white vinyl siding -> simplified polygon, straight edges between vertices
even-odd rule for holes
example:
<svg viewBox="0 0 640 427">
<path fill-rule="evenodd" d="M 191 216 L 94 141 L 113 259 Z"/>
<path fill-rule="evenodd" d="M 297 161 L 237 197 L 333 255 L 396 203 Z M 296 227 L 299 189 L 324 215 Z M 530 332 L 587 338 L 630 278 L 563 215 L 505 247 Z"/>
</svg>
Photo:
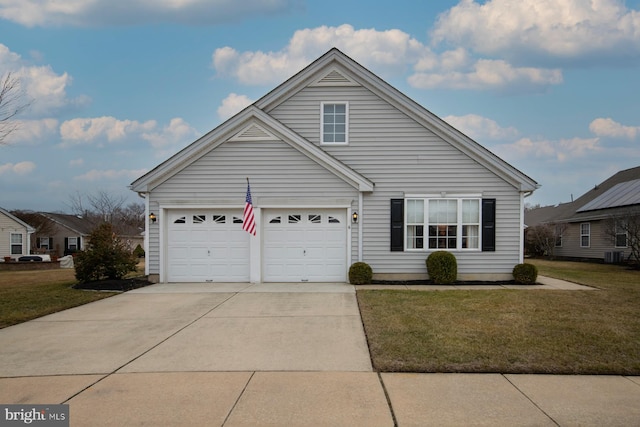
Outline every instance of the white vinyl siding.
<svg viewBox="0 0 640 427">
<path fill-rule="evenodd" d="M 479 194 L 484 198 L 496 198 L 496 252 L 464 251 L 457 252 L 459 273 L 511 273 L 513 266 L 519 262 L 521 224 L 520 217 L 521 201 L 519 192 L 510 184 L 405 114 L 363 87 L 307 87 L 268 113 L 313 143 L 320 145 L 318 104 L 338 99 L 349 99 L 349 147 L 322 145 L 324 150 L 375 183 L 375 191 L 363 195 L 363 210 L 358 212 L 363 225 L 363 260 L 371 265 L 375 273 L 425 273 L 425 251 L 390 252 L 390 199 L 405 198 L 405 194 L 438 194 L 444 192 L 454 198 L 456 194 Z M 357 233 L 352 232 L 352 249 L 357 247 Z"/>
<path fill-rule="evenodd" d="M 297 202 L 305 206 L 317 199 L 328 200 L 354 200 L 353 209 L 357 208 L 358 191 L 344 181 L 284 142 L 280 141 L 237 141 L 225 143 L 197 160 L 154 189 L 150 199 L 149 208 L 151 212 L 161 212 L 160 206 L 196 203 L 209 208 L 219 207 L 244 208 L 246 192 L 246 177 L 250 178 L 254 208 L 261 208 L 273 200 L 284 201 L 290 206 Z M 160 217 L 156 224 L 150 224 L 149 237 L 149 274 L 159 274 L 160 270 L 160 228 L 163 221 Z M 261 229 L 258 227 L 257 238 L 261 238 Z"/>
</svg>

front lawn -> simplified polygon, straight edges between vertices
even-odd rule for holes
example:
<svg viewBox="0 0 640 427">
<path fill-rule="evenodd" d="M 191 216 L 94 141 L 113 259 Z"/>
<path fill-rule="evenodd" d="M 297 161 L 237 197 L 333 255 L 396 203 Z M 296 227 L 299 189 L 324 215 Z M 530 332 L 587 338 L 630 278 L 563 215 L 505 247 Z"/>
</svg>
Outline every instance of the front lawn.
<svg viewBox="0 0 640 427">
<path fill-rule="evenodd" d="M 57 269 L 55 270 L 20 271 L 0 271 L 0 328 L 2 328 L 46 315 L 52 313 L 108 297 L 115 293 L 99 292 L 90 292 L 71 288 L 76 282 L 73 269 Z"/>
<path fill-rule="evenodd" d="M 542 274 L 596 287 L 597 291 L 507 290 L 455 290 L 449 291 L 363 290 L 356 292 L 375 370 L 385 372 L 480 372 L 580 374 L 640 374 L 640 271 L 633 271 L 620 266 L 533 260 Z"/>
</svg>

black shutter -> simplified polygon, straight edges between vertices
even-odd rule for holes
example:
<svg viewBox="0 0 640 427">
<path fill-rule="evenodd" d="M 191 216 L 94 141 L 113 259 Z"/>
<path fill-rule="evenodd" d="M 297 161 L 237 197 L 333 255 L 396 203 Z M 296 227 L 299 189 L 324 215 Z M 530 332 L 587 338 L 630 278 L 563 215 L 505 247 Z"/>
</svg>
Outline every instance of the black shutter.
<svg viewBox="0 0 640 427">
<path fill-rule="evenodd" d="M 49 250 L 52 251 L 53 249 L 53 238 L 51 237 L 47 240 L 49 240 Z"/>
<path fill-rule="evenodd" d="M 68 239 L 66 236 L 64 239 L 64 248 L 66 251 L 69 247 L 68 243 Z"/>
<path fill-rule="evenodd" d="M 391 231 L 390 242 L 390 251 L 404 251 L 404 199 L 391 199 L 390 224 Z"/>
<path fill-rule="evenodd" d="M 82 249 L 81 244 L 82 240 L 81 236 L 78 236 L 76 239 L 77 245 L 77 249 L 80 250 Z"/>
<path fill-rule="evenodd" d="M 495 236 L 495 219 L 496 199 L 482 199 L 482 251 L 496 251 Z"/>
</svg>

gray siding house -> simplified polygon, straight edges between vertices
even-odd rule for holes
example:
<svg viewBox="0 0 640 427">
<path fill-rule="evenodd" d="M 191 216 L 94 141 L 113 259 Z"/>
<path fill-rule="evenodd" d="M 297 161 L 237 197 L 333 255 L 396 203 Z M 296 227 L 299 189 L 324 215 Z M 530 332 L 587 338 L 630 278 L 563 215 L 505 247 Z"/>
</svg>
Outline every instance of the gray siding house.
<svg viewBox="0 0 640 427">
<path fill-rule="evenodd" d="M 331 50 L 262 98 L 132 183 L 131 188 L 145 198 L 147 213 L 146 235 L 147 271 L 153 281 L 170 282 L 345 282 L 350 264 L 361 260 L 371 265 L 376 279 L 427 279 L 425 259 L 434 250 L 449 250 L 457 257 L 459 279 L 510 279 L 513 266 L 523 260 L 523 199 L 538 187 L 537 183 L 419 105 L 335 48 Z M 242 230 L 246 191 L 249 177 L 257 231 L 255 237 Z"/>
<path fill-rule="evenodd" d="M 0 208 L 0 260 L 4 260 L 5 257 L 9 257 L 14 260 L 18 259 L 22 256 L 29 255 L 30 242 L 31 238 L 31 234 L 35 232 L 35 229 L 10 213 L 4 209 Z"/>
<path fill-rule="evenodd" d="M 629 237 L 625 231 L 621 229 L 613 235 L 615 220 L 630 215 L 640 216 L 640 166 L 616 173 L 572 202 L 530 210 L 525 213 L 525 223 L 529 228 L 543 223 L 553 226 L 557 234 L 553 255 L 558 257 L 613 262 L 619 262 L 630 259 L 631 251 L 629 244 Z"/>
</svg>

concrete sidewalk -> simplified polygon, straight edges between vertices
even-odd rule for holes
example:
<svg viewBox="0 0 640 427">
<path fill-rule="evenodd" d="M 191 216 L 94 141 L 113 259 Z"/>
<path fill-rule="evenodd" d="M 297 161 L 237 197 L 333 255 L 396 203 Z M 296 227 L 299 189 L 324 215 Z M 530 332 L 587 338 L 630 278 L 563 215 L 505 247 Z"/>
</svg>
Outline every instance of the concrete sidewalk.
<svg viewBox="0 0 640 427">
<path fill-rule="evenodd" d="M 69 403 L 71 425 L 121 425 L 293 426 L 558 425 L 565 426 L 582 425 L 640 425 L 640 377 L 611 376 L 563 376 L 479 374 L 413 374 L 373 373 L 353 286 L 340 284 L 176 284 L 151 286 L 0 330 L 0 403 L 40 404 Z"/>
</svg>

